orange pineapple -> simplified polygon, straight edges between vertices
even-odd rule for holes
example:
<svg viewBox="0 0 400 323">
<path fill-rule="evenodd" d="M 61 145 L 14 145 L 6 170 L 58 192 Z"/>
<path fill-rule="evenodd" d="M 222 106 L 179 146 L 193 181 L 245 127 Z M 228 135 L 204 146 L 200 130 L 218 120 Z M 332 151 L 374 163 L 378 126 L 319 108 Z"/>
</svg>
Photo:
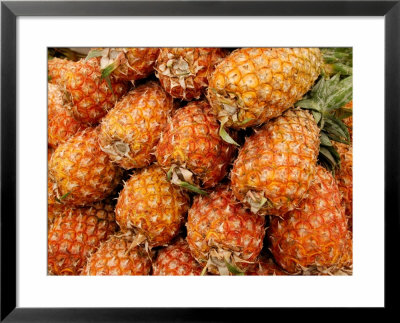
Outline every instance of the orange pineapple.
<svg viewBox="0 0 400 323">
<path fill-rule="evenodd" d="M 102 200 L 112 193 L 120 181 L 122 174 L 122 170 L 112 163 L 107 154 L 101 150 L 98 142 L 99 128 L 87 128 L 57 147 L 51 158 L 49 165 L 49 175 L 51 190 L 57 199 L 62 202 L 69 205 L 83 205 Z"/>
<path fill-rule="evenodd" d="M 149 248 L 166 245 L 179 233 L 189 206 L 189 197 L 179 188 L 174 186 L 167 181 L 165 174 L 161 168 L 155 164 L 132 175 L 130 179 L 126 182 L 123 189 L 120 193 L 116 207 L 116 220 L 123 231 L 132 232 L 136 239 L 136 244 L 144 244 Z"/>
<path fill-rule="evenodd" d="M 217 65 L 209 78 L 209 86 L 207 94 L 209 101 L 222 125 L 238 129 L 262 124 L 271 119 L 279 116 L 307 93 L 319 75 L 322 62 L 322 57 L 319 48 L 242 48 L 234 51 Z"/>
<path fill-rule="evenodd" d="M 114 212 L 108 208 L 83 207 L 79 208 L 74 208 L 64 207 L 62 214 L 54 218 L 54 223 L 51 224 L 48 234 L 48 268 L 49 274 L 56 275 L 79 275 L 85 264 L 88 256 L 97 249 L 101 241 L 106 240 L 108 236 L 114 233 L 117 227 L 115 221 Z"/>
<path fill-rule="evenodd" d="M 189 101 L 193 99 L 199 99 L 208 85 L 208 77 L 212 72 L 214 67 L 221 59 L 227 55 L 227 51 L 219 48 L 162 48 L 156 62 L 156 74 L 165 90 L 173 97 Z"/>
<path fill-rule="evenodd" d="M 169 176 L 174 184 L 185 186 L 187 183 L 206 188 L 210 188 L 214 186 L 225 177 L 229 163 L 231 162 L 235 148 L 222 140 L 218 133 L 219 126 L 216 118 L 213 114 L 210 107 L 206 101 L 194 101 L 182 108 L 177 110 L 173 116 L 166 129 L 162 134 L 160 141 L 156 149 L 156 157 L 158 162 L 165 170 L 169 170 Z"/>
<path fill-rule="evenodd" d="M 343 123 L 348 127 L 350 138 L 350 145 L 339 143 L 335 143 L 335 147 L 340 156 L 340 168 L 336 171 L 335 175 L 342 197 L 342 203 L 345 208 L 345 213 L 349 220 L 349 228 L 352 229 L 352 218 L 353 210 L 352 212 L 353 202 L 353 188 L 352 165 L 353 161 L 352 150 L 353 133 L 352 116 L 342 119 Z M 351 100 L 350 102 L 343 107 L 344 109 L 351 110 L 353 109 L 353 104 Z"/>
<path fill-rule="evenodd" d="M 159 48 L 148 48 L 100 48 L 92 49 L 87 58 L 96 57 L 101 57 L 100 63 L 103 77 L 106 78 L 111 75 L 116 79 L 126 81 L 135 81 L 149 76 L 154 70 L 154 65 L 159 53 Z"/>
<path fill-rule="evenodd" d="M 196 275 L 200 275 L 202 271 L 202 268 L 198 262 L 191 255 L 189 247 L 185 239 L 180 238 L 173 244 L 169 245 L 169 246 L 158 251 L 157 257 L 153 263 L 153 275 L 172 275 L 181 276 Z"/>
<path fill-rule="evenodd" d="M 194 198 L 194 202 L 188 213 L 187 230 L 187 240 L 192 254 L 197 261 L 206 269 L 212 273 L 226 275 L 230 272 L 245 271 L 249 263 L 256 261 L 260 253 L 263 246 L 263 240 L 265 233 L 265 220 L 263 216 L 255 215 L 245 210 L 239 202 L 235 200 L 234 196 L 229 188 L 224 187 L 220 187 L 206 197 L 199 195 Z"/>
<path fill-rule="evenodd" d="M 167 119 L 173 108 L 173 100 L 162 88 L 157 82 L 149 82 L 131 91 L 118 102 L 115 107 L 102 120 L 99 141 L 101 148 L 109 155 L 112 160 L 125 169 L 136 168 L 141 168 L 147 166 L 155 159 L 154 156 L 155 147 L 159 140 L 162 132 L 167 124 Z"/>
<path fill-rule="evenodd" d="M 119 234 L 110 237 L 108 240 L 101 244 L 97 251 L 90 256 L 84 269 L 81 275 L 149 275 L 151 270 L 151 258 L 142 246 L 132 246 L 132 236 L 124 234 Z"/>
<path fill-rule="evenodd" d="M 75 62 L 67 59 L 53 58 L 48 60 L 48 74 L 49 82 L 52 84 L 60 86 L 62 88 L 64 88 L 65 84 L 65 77 L 66 73 L 72 69 L 75 63 Z"/>
<path fill-rule="evenodd" d="M 75 118 L 82 122 L 90 124 L 95 124 L 99 122 L 101 118 L 105 116 L 110 109 L 112 109 L 121 96 L 127 92 L 128 88 L 127 82 L 117 81 L 112 78 L 109 79 L 109 84 L 102 76 L 100 66 L 99 59 L 93 58 L 88 60 L 81 60 L 75 63 L 72 69 L 67 71 L 65 75 L 65 83 L 66 89 L 71 98 L 73 106 L 73 111 Z"/>
<path fill-rule="evenodd" d="M 247 139 L 244 145 L 239 152 L 238 158 L 235 160 L 231 174 L 232 189 L 236 197 L 255 213 L 277 215 L 282 215 L 295 208 L 304 196 L 308 189 L 314 176 L 319 147 L 319 129 L 310 112 L 299 109 L 290 109 L 281 116 L 264 125 L 261 129 Z"/>
<path fill-rule="evenodd" d="M 48 84 L 48 143 L 51 147 L 55 148 L 61 143 L 65 142 L 69 138 L 79 131 L 87 127 L 75 119 L 69 109 L 70 107 L 63 93 L 59 87 L 52 84 Z"/>
<path fill-rule="evenodd" d="M 350 235 L 347 229 L 347 220 L 340 202 L 340 193 L 337 185 L 331 173 L 319 165 L 315 176 L 305 198 L 297 208 L 280 217 L 271 217 L 271 222 L 268 230 L 268 234 L 271 244 L 270 249 L 277 263 L 285 270 L 290 273 L 315 274 L 321 273 L 326 274 L 334 273 L 349 264 L 349 243 Z"/>
<path fill-rule="evenodd" d="M 353 190 L 352 162 L 352 147 L 353 146 L 339 143 L 335 143 L 335 147 L 338 152 L 340 156 L 340 168 L 335 172 L 335 176 L 340 192 L 341 192 L 342 204 L 345 209 L 345 213 L 348 218 L 349 222 L 349 228 L 352 228 L 352 224 Z"/>
</svg>

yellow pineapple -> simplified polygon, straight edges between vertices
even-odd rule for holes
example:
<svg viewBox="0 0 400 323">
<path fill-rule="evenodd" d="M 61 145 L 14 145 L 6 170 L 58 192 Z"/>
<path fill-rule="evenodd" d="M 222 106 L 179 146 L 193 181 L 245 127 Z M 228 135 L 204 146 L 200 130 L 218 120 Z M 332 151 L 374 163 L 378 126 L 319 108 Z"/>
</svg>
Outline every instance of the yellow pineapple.
<svg viewBox="0 0 400 323">
<path fill-rule="evenodd" d="M 254 212 L 280 216 L 296 208 L 304 197 L 310 185 L 315 173 L 317 159 L 322 164 L 330 169 L 334 169 L 340 161 L 340 157 L 332 144 L 331 140 L 345 142 L 350 138 L 345 125 L 333 116 L 331 112 L 338 109 L 352 98 L 352 76 L 341 80 L 339 74 L 329 79 L 321 78 L 319 82 L 315 85 L 308 96 L 295 104 L 297 108 L 287 110 L 280 116 L 267 123 L 252 135 L 246 139 L 244 146 L 240 149 L 238 157 L 235 161 L 231 173 L 232 189 L 237 198 Z"/>
<path fill-rule="evenodd" d="M 264 125 L 261 129 L 247 139 L 243 147 L 239 150 L 239 154 L 234 163 L 231 173 L 232 189 L 236 197 L 255 213 L 281 215 L 295 208 L 304 196 L 308 189 L 314 176 L 318 154 L 319 144 L 319 129 L 310 112 L 299 109 L 290 109 L 281 116 Z"/>
<path fill-rule="evenodd" d="M 242 48 L 234 51 L 217 65 L 209 78 L 208 99 L 222 125 L 238 129 L 262 124 L 271 119 L 279 116 L 286 110 L 294 105 L 312 86 L 320 73 L 322 62 L 322 56 L 318 48 Z"/>
<path fill-rule="evenodd" d="M 173 108 L 173 100 L 163 89 L 158 83 L 152 81 L 138 87 L 131 91 L 119 101 L 113 109 L 102 119 L 99 140 L 101 148 L 109 155 L 112 160 L 125 169 L 136 168 L 141 168 L 147 166 L 155 159 L 154 155 L 155 147 L 159 140 L 162 132 L 167 124 L 167 120 Z"/>
<path fill-rule="evenodd" d="M 132 232 L 136 239 L 136 244 L 143 244 L 149 248 L 166 245 L 179 233 L 189 206 L 189 196 L 179 188 L 173 185 L 167 181 L 164 171 L 157 165 L 153 165 L 134 174 L 130 178 L 125 184 L 123 189 L 119 195 L 116 207 L 116 219 L 122 231 L 128 232 Z"/>
<path fill-rule="evenodd" d="M 107 154 L 101 150 L 98 142 L 99 128 L 87 128 L 57 147 L 50 160 L 49 165 L 49 171 L 50 187 L 57 200 L 65 204 L 74 205 L 84 205 L 102 200 L 111 194 L 119 183 L 122 175 L 122 170 L 111 162 Z"/>
</svg>

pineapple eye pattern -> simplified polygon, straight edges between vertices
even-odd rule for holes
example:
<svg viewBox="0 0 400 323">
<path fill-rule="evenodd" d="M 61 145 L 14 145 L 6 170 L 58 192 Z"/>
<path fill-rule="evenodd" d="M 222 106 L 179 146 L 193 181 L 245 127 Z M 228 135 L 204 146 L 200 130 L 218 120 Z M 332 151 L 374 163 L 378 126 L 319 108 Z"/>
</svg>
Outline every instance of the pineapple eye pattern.
<svg viewBox="0 0 400 323">
<path fill-rule="evenodd" d="M 102 48 L 84 49 L 48 48 L 48 275 L 154 275 L 159 276 L 242 275 L 352 275 L 352 48 Z"/>
</svg>

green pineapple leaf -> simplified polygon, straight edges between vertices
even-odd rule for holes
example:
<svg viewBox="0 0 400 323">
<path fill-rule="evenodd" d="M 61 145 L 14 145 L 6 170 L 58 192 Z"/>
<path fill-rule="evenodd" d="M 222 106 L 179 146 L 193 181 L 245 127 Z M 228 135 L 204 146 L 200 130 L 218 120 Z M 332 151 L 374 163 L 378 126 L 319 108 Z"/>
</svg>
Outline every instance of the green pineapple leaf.
<svg viewBox="0 0 400 323">
<path fill-rule="evenodd" d="M 183 181 L 178 185 L 193 192 L 202 195 L 206 196 L 209 194 L 206 191 L 202 190 L 199 188 L 191 184 L 184 181 Z"/>
<path fill-rule="evenodd" d="M 340 120 L 342 120 L 352 116 L 353 114 L 353 113 L 351 109 L 343 108 L 343 107 L 337 110 L 336 109 L 335 116 Z"/>
<path fill-rule="evenodd" d="M 207 196 L 209 193 L 188 182 L 178 177 L 180 176 L 175 172 L 173 171 L 176 171 L 176 167 L 172 166 L 171 167 L 167 173 L 167 177 L 166 175 L 168 181 L 183 188 L 191 191 L 198 194 Z M 178 169 L 178 173 L 180 172 Z"/>
<path fill-rule="evenodd" d="M 343 76 L 353 75 L 353 68 L 352 70 L 353 63 L 353 57 L 352 48 L 348 47 L 346 48 L 321 48 L 321 52 L 323 56 L 324 64 L 322 70 L 322 74 L 327 78 L 334 74 L 340 73 Z"/>
<path fill-rule="evenodd" d="M 328 146 L 328 147 L 332 146 L 332 144 L 330 140 L 328 135 L 323 132 L 321 132 L 320 137 L 320 141 L 322 146 Z"/>
<path fill-rule="evenodd" d="M 57 198 L 55 198 L 58 203 L 62 203 L 63 200 L 68 197 L 71 193 L 72 192 L 67 192 L 67 193 L 63 195 L 59 198 L 55 197 Z"/>
<path fill-rule="evenodd" d="M 321 146 L 320 149 L 318 159 L 319 161 L 323 166 L 331 171 L 334 171 L 335 169 L 340 167 L 340 156 L 337 152 L 333 147 L 329 147 Z"/>
<path fill-rule="evenodd" d="M 91 51 L 90 51 L 85 59 L 85 61 L 86 61 L 92 58 L 99 57 L 103 56 L 103 50 L 93 50 Z"/>
<path fill-rule="evenodd" d="M 239 145 L 226 131 L 224 126 L 225 122 L 223 124 L 222 122 L 220 126 L 219 133 L 220 137 L 226 142 L 234 145 L 239 146 Z"/>
<path fill-rule="evenodd" d="M 228 271 L 234 275 L 238 275 L 242 276 L 245 274 L 241 271 L 235 266 L 231 264 L 225 259 L 224 260 L 225 264 L 228 270 Z"/>
<path fill-rule="evenodd" d="M 352 100 L 353 84 L 352 75 L 342 78 L 341 74 L 336 74 L 329 78 L 321 77 L 305 98 L 297 102 L 294 106 L 309 110 L 312 114 L 320 130 L 320 151 L 318 159 L 321 164 L 328 169 L 333 170 L 340 166 L 340 157 L 332 143 L 334 141 L 346 144 L 350 144 L 350 136 L 348 127 L 340 120 L 351 115 L 352 111 L 348 109 L 343 108 L 346 104 Z M 339 51 L 332 54 L 340 57 L 343 53 Z M 344 49 L 343 54 L 346 58 L 349 52 Z"/>
</svg>

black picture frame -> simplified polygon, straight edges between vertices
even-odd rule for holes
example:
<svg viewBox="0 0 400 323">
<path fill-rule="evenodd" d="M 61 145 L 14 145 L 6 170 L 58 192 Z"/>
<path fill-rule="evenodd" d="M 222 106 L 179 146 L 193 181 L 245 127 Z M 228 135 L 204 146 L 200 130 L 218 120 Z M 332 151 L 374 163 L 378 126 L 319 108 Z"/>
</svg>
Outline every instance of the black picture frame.
<svg viewBox="0 0 400 323">
<path fill-rule="evenodd" d="M 399 137 L 400 83 L 400 0 L 394 1 L 133 1 L 69 2 L 47 1 L 43 2 L 5 1 L 1 3 L 1 321 L 8 322 L 83 322 L 87 321 L 106 322 L 146 321 L 150 322 L 223 321 L 248 321 L 249 317 L 266 316 L 265 309 L 216 308 L 212 309 L 158 308 L 79 308 L 16 308 L 16 188 L 16 80 L 16 20 L 18 16 L 383 16 L 385 21 L 385 195 L 385 313 L 396 308 L 394 292 L 399 285 L 399 277 L 394 263 L 398 257 L 398 239 L 400 231 L 399 209 L 400 153 Z M 371 255 L 371 266 L 373 266 L 373 255 Z M 382 314 L 379 310 L 380 319 Z"/>
</svg>

